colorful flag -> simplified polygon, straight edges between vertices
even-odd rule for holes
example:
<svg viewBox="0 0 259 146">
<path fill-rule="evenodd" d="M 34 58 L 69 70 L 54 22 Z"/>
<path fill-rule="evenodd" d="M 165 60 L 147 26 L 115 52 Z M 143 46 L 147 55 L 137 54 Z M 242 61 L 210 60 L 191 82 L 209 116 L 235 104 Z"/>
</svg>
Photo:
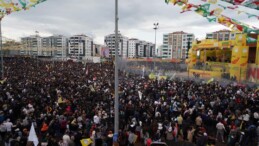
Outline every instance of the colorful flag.
<svg viewBox="0 0 259 146">
<path fill-rule="evenodd" d="M 216 17 L 211 18 L 207 17 L 208 21 L 211 22 L 216 22 Z"/>
<path fill-rule="evenodd" d="M 82 145 L 83 146 L 89 146 L 93 141 L 89 138 L 85 139 L 80 140 L 80 141 Z"/>
<path fill-rule="evenodd" d="M 248 13 L 246 13 L 248 17 L 249 18 L 253 17 L 257 17 L 257 15 Z"/>
<path fill-rule="evenodd" d="M 206 84 L 209 84 L 214 81 L 214 78 L 212 78 L 206 82 L 208 83 Z"/>
<path fill-rule="evenodd" d="M 224 9 L 228 8 L 227 7 L 220 4 L 217 5 L 221 7 Z"/>
<path fill-rule="evenodd" d="M 216 4 L 217 2 L 217 0 L 208 0 L 208 3 L 212 4 Z"/>
<path fill-rule="evenodd" d="M 61 95 L 60 97 L 59 95 L 58 100 L 58 104 L 60 104 L 64 103 L 64 101 Z"/>
<path fill-rule="evenodd" d="M 5 15 L 12 14 L 10 13 L 15 12 L 23 10 L 27 10 L 31 7 L 35 7 L 36 5 L 46 1 L 47 0 L 25 0 L 27 1 L 23 0 L 0 0 L 0 18 L 3 18 Z"/>
<path fill-rule="evenodd" d="M 34 143 L 34 146 L 38 146 L 39 140 L 38 142 L 38 137 L 37 137 L 33 123 L 32 122 L 31 128 L 29 134 L 28 141 L 30 141 Z"/>
<path fill-rule="evenodd" d="M 259 1 L 257 0 L 220 0 L 234 5 L 241 5 L 245 7 L 247 7 L 253 9 L 259 10 Z"/>
<path fill-rule="evenodd" d="M 152 74 L 149 74 L 149 79 L 153 80 L 157 78 L 156 77 L 154 73 L 150 73 Z"/>
<path fill-rule="evenodd" d="M 192 4 L 187 2 L 183 3 L 186 5 L 182 7 L 182 11 L 183 10 L 181 13 L 188 11 L 192 11 L 190 8 L 195 6 L 196 10 L 192 10 L 204 17 L 213 16 L 217 17 L 216 18 L 216 20 L 213 18 L 206 18 L 210 21 L 208 22 L 216 22 L 225 26 L 229 28 L 233 31 L 239 32 L 239 33 L 258 32 L 258 28 L 252 27 L 244 23 L 238 21 L 234 19 L 222 15 L 223 9 L 227 9 L 227 7 L 221 4 L 219 4 L 217 5 L 223 8 L 217 8 L 211 11 L 210 10 L 210 3 L 206 3 L 202 5 L 196 5 Z M 259 20 L 259 16 L 249 14 L 249 15 L 247 14 L 249 18 L 254 17 L 258 18 Z M 180 2 L 175 0 L 171 1 L 169 0 L 166 2 L 175 2 L 179 5 L 177 2 Z M 236 9 L 239 6 L 233 6 L 235 7 L 230 7 L 229 9 L 234 8 L 232 9 Z M 244 11 L 234 10 L 237 11 L 239 14 Z M 188 10 L 188 5 L 192 6 L 190 7 Z M 204 0 L 207 2 L 208 2 L 208 0 Z M 239 2 L 234 2 L 235 4 Z M 183 2 L 181 0 L 179 1 Z"/>
</svg>

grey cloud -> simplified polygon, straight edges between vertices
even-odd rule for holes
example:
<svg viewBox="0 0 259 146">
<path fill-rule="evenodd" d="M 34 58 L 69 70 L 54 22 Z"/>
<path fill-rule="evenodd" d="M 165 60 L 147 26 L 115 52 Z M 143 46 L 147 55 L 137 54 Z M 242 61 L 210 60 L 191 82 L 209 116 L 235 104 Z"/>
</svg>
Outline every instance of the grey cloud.
<svg viewBox="0 0 259 146">
<path fill-rule="evenodd" d="M 28 11 L 23 11 L 18 13 L 14 13 L 6 17 L 3 21 L 4 36 L 11 37 L 17 39 L 25 34 L 34 33 L 35 29 L 44 34 L 62 34 L 66 35 L 81 34 L 88 34 L 94 37 L 95 42 L 102 43 L 104 36 L 114 32 L 114 0 L 47 0 L 47 1 L 32 8 Z M 192 12 L 180 14 L 181 8 L 171 5 L 164 4 L 164 0 L 119 0 L 119 28 L 122 34 L 131 37 L 138 38 L 149 41 L 154 41 L 154 37 L 153 22 L 160 22 L 160 28 L 158 31 L 158 43 L 162 43 L 162 34 L 164 33 L 183 30 L 187 32 L 195 33 L 197 36 L 202 37 L 206 32 L 210 32 L 223 27 L 215 23 L 209 23 L 206 18 L 204 18 Z M 237 17 L 246 22 L 254 24 L 257 20 L 253 19 L 249 19 L 244 15 L 236 16 L 236 13 L 231 13 L 230 17 Z M 259 11 L 247 10 L 252 13 L 257 13 Z"/>
</svg>

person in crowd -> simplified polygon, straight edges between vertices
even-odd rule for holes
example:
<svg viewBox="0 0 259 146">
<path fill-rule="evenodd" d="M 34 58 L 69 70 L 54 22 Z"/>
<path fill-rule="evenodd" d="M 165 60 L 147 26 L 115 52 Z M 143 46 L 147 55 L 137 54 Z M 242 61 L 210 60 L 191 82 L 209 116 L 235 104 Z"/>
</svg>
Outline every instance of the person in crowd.
<svg viewBox="0 0 259 146">
<path fill-rule="evenodd" d="M 50 146 L 65 146 L 69 145 L 81 146 L 81 140 L 90 138 L 93 142 L 92 145 L 112 145 L 113 141 L 114 131 L 114 64 L 107 62 L 94 64 L 90 63 L 65 62 L 39 61 L 39 65 L 37 68 L 37 60 L 30 58 L 5 58 L 4 64 L 6 69 L 5 78 L 0 83 L 0 133 L 1 139 L 6 145 L 30 143 L 28 138 L 31 125 L 34 124 L 35 129 L 40 145 L 44 143 Z M 226 84 L 215 82 L 208 84 L 191 80 L 182 80 L 178 78 L 172 79 L 149 79 L 147 76 L 121 71 L 119 73 L 119 131 L 118 142 L 122 145 L 132 145 L 138 143 L 149 145 L 153 141 L 162 141 L 170 144 L 177 141 L 185 140 L 202 146 L 208 144 L 212 136 L 219 141 L 228 140 L 228 143 L 237 143 L 251 145 L 259 141 L 258 122 L 259 118 L 258 114 L 259 110 L 259 93 L 256 89 L 234 83 Z M 177 65 L 161 64 L 160 68 L 164 67 L 169 71 L 180 66 Z M 132 62 L 128 64 L 134 66 Z M 234 138 L 230 140 L 229 136 Z"/>
</svg>

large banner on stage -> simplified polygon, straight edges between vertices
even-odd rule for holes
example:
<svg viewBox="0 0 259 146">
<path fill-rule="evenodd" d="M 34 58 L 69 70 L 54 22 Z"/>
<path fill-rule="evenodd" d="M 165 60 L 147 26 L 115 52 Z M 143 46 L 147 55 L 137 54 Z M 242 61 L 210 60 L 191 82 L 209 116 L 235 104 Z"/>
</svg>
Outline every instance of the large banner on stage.
<svg viewBox="0 0 259 146">
<path fill-rule="evenodd" d="M 246 46 L 246 41 L 247 35 L 245 34 L 237 34 L 236 37 L 235 42 L 236 40 L 236 45 L 239 46 Z"/>
<path fill-rule="evenodd" d="M 234 79 L 241 81 L 239 80 L 244 80 L 246 79 L 247 67 L 248 63 L 249 47 L 247 46 L 235 46 L 232 51 L 232 56 L 230 68 L 230 76 L 236 78 Z"/>
</svg>

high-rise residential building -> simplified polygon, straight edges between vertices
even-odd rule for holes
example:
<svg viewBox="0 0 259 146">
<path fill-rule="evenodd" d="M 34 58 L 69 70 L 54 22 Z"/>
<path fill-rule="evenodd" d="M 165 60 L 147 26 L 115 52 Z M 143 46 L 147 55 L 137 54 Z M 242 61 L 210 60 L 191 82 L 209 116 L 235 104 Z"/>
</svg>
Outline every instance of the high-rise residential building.
<svg viewBox="0 0 259 146">
<path fill-rule="evenodd" d="M 43 48 L 43 50 L 44 52 L 42 53 L 51 54 L 49 55 L 54 56 L 58 58 L 66 57 L 67 51 L 67 38 L 65 36 L 61 35 L 53 35 L 55 36 L 46 37 L 42 38 L 42 47 L 45 48 L 46 52 L 45 52 Z"/>
<path fill-rule="evenodd" d="M 143 57 L 156 57 L 156 55 L 155 52 L 156 54 L 155 45 L 154 44 L 149 42 L 145 42 L 144 47 Z"/>
<path fill-rule="evenodd" d="M 41 53 L 42 47 L 42 37 L 41 37 L 37 35 L 33 35 L 26 37 L 22 37 L 21 39 L 21 43 L 25 46 L 26 50 L 26 52 L 23 52 L 27 55 L 35 55 L 35 56 L 39 55 L 39 56 L 43 54 Z"/>
<path fill-rule="evenodd" d="M 144 41 L 133 38 L 131 39 L 129 39 L 129 46 L 128 51 L 129 49 L 129 56 L 127 57 L 131 58 L 148 57 L 152 57 L 156 56 L 154 55 L 155 53 L 154 44 L 149 42 Z"/>
<path fill-rule="evenodd" d="M 162 47 L 161 56 L 163 58 L 172 58 L 172 52 L 171 45 L 169 48 L 169 43 L 168 38 L 169 40 L 169 34 L 164 34 L 163 37 L 163 43 Z"/>
<path fill-rule="evenodd" d="M 128 38 L 124 36 L 119 33 L 118 36 L 118 41 L 119 39 L 118 46 L 118 55 L 124 58 L 127 58 L 129 53 L 128 50 Z M 111 34 L 106 36 L 105 37 L 104 41 L 106 46 L 109 47 L 110 51 L 110 55 L 113 56 L 115 56 L 115 34 Z"/>
<path fill-rule="evenodd" d="M 209 39 L 215 39 L 221 41 L 230 40 L 234 40 L 236 35 L 236 33 L 234 32 L 232 32 L 228 30 L 224 29 L 225 30 L 220 30 L 215 32 L 209 33 L 206 34 L 206 38 Z"/>
<path fill-rule="evenodd" d="M 185 59 L 187 56 L 188 46 L 188 42 L 190 42 L 190 49 L 192 43 L 191 43 L 195 38 L 194 34 L 188 33 L 182 32 L 184 31 L 178 31 L 180 32 L 175 32 L 167 34 L 164 34 L 163 37 L 162 55 L 163 58 L 171 59 L 172 58 L 181 59 Z"/>
<path fill-rule="evenodd" d="M 75 36 L 71 36 L 68 41 L 68 54 L 71 56 L 82 59 L 87 60 L 91 60 L 93 55 L 94 50 L 93 49 L 93 40 L 92 38 L 85 35 L 73 35 Z"/>
<path fill-rule="evenodd" d="M 138 54 L 139 50 L 138 52 L 139 44 L 139 40 L 134 38 L 130 39 L 129 38 L 129 42 L 128 45 L 129 43 L 128 48 L 129 56 L 127 57 L 131 58 L 135 58 L 139 57 L 139 52 Z"/>
</svg>

